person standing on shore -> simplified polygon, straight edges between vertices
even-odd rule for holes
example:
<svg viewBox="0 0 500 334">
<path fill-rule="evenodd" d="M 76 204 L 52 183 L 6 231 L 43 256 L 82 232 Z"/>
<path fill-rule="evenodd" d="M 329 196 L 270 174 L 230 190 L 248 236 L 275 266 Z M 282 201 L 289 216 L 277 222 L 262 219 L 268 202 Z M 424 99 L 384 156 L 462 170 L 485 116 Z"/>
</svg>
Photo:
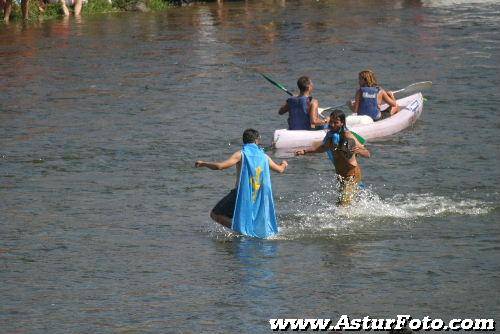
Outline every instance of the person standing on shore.
<svg viewBox="0 0 500 334">
<path fill-rule="evenodd" d="M 314 149 L 305 149 L 296 151 L 295 155 L 303 155 L 313 153 L 320 153 L 327 152 L 334 165 L 340 184 L 340 194 L 338 204 L 342 206 L 346 206 L 350 204 L 357 193 L 362 177 L 361 168 L 356 158 L 357 155 L 368 158 L 372 155 L 370 153 L 346 127 L 346 118 L 344 113 L 339 110 L 334 110 L 330 115 L 330 130 L 325 136 L 322 144 Z"/>
<path fill-rule="evenodd" d="M 224 226 L 244 235 L 261 238 L 266 238 L 279 233 L 275 213 L 269 168 L 282 174 L 288 166 L 286 161 L 277 164 L 269 157 L 263 151 L 258 145 L 260 141 L 259 132 L 253 129 L 246 129 L 243 134 L 243 148 L 230 156 L 227 160 L 219 162 L 206 162 L 201 160 L 195 161 L 195 168 L 204 167 L 214 170 L 223 170 L 236 165 L 236 181 L 235 188 L 230 193 L 220 200 L 212 210 L 210 216 L 213 220 Z"/>
<path fill-rule="evenodd" d="M 0 4 L 2 5 L 4 17 L 4 22 L 7 23 L 9 22 L 12 9 L 12 0 L 0 0 Z M 22 17 L 25 21 L 28 17 L 28 12 L 29 0 L 21 0 L 21 7 Z"/>
<path fill-rule="evenodd" d="M 74 5 L 74 14 L 76 17 L 80 16 L 83 2 L 83 0 L 59 0 L 59 2 L 61 5 L 65 16 L 69 16 L 70 14 L 70 12 L 68 8 L 68 5 Z"/>
</svg>

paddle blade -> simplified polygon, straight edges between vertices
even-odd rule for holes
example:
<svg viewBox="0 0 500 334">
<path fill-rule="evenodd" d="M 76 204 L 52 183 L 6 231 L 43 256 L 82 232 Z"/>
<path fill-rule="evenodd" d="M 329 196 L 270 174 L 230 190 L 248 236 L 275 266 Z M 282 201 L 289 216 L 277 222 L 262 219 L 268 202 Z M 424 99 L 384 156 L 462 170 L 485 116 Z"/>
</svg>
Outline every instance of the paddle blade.
<svg viewBox="0 0 500 334">
<path fill-rule="evenodd" d="M 363 146 L 366 142 L 366 140 L 358 134 L 356 132 L 352 131 L 350 131 Z"/>
<path fill-rule="evenodd" d="M 426 81 L 422 82 L 419 82 L 411 84 L 404 88 L 393 92 L 396 96 L 396 97 L 400 97 L 410 95 L 432 87 L 432 82 L 430 81 Z"/>
</svg>

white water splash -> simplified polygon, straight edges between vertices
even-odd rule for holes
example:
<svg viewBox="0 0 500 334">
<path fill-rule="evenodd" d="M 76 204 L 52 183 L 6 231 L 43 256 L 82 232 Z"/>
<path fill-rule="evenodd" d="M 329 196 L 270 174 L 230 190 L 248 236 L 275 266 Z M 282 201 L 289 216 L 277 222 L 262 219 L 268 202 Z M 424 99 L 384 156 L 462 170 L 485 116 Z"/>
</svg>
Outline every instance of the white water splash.
<svg viewBox="0 0 500 334">
<path fill-rule="evenodd" d="M 294 239 L 306 237 L 333 237 L 364 233 L 369 230 L 374 230 L 373 226 L 401 225 L 410 226 L 418 223 L 421 218 L 472 215 L 486 215 L 495 208 L 495 204 L 488 202 L 471 199 L 467 200 L 447 197 L 428 193 L 422 194 L 399 194 L 386 198 L 382 198 L 369 187 L 360 191 L 355 201 L 350 206 L 342 207 L 335 205 L 339 194 L 336 185 L 327 185 L 323 183 L 322 188 L 317 191 L 291 199 L 283 198 L 278 198 L 276 204 L 280 229 L 280 234 L 272 239 Z M 214 223 L 210 230 L 210 234 L 221 240 L 231 240 L 239 235 Z"/>
<path fill-rule="evenodd" d="M 399 194 L 383 199 L 370 188 L 360 191 L 358 197 L 350 206 L 342 207 L 335 205 L 338 194 L 335 186 L 325 186 L 320 190 L 299 198 L 291 200 L 281 212 L 279 218 L 281 229 L 280 238 L 288 239 L 304 236 L 315 236 L 334 237 L 340 235 L 346 235 L 354 233 L 360 233 L 377 224 L 412 225 L 418 222 L 420 217 L 444 217 L 456 215 L 482 215 L 487 214 L 494 209 L 494 203 L 490 203 L 471 199 L 465 200 L 430 194 Z"/>
<path fill-rule="evenodd" d="M 405 196 L 397 195 L 390 199 L 390 201 L 400 203 L 399 206 L 404 210 L 412 214 L 412 216 L 419 217 L 447 216 L 452 215 L 481 215 L 489 213 L 494 208 L 493 203 L 489 203 L 472 199 L 465 200 L 461 199 L 457 200 L 443 196 L 438 196 L 430 194 L 408 194 Z"/>
</svg>

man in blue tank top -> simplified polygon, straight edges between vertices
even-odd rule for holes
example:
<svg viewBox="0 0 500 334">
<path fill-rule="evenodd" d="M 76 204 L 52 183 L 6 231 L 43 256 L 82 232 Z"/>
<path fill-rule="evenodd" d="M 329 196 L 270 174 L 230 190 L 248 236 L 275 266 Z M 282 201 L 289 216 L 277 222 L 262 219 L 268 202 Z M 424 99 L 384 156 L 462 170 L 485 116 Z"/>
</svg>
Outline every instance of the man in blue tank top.
<svg viewBox="0 0 500 334">
<path fill-rule="evenodd" d="M 286 102 L 279 110 L 280 115 L 287 113 L 289 114 L 288 120 L 289 130 L 312 130 L 323 129 L 328 123 L 328 119 L 323 120 L 319 117 L 318 110 L 319 105 L 318 100 L 312 97 L 312 93 L 314 86 L 310 78 L 306 76 L 303 76 L 298 79 L 297 84 L 300 92 L 298 96 L 289 97 Z"/>
</svg>

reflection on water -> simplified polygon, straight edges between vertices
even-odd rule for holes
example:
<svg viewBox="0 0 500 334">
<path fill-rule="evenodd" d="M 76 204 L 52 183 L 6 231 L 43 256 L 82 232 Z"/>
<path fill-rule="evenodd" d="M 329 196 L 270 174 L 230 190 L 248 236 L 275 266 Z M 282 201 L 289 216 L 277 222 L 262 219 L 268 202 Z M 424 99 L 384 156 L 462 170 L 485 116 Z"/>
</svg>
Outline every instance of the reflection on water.
<svg viewBox="0 0 500 334">
<path fill-rule="evenodd" d="M 275 258 L 279 249 L 279 245 L 275 243 L 252 239 L 244 238 L 228 244 L 236 260 L 241 263 L 242 267 L 241 276 L 241 285 L 248 288 L 244 290 L 253 298 L 259 299 L 259 295 L 266 289 L 273 289 L 277 287 L 276 277 L 269 263 L 270 259 Z"/>
</svg>

